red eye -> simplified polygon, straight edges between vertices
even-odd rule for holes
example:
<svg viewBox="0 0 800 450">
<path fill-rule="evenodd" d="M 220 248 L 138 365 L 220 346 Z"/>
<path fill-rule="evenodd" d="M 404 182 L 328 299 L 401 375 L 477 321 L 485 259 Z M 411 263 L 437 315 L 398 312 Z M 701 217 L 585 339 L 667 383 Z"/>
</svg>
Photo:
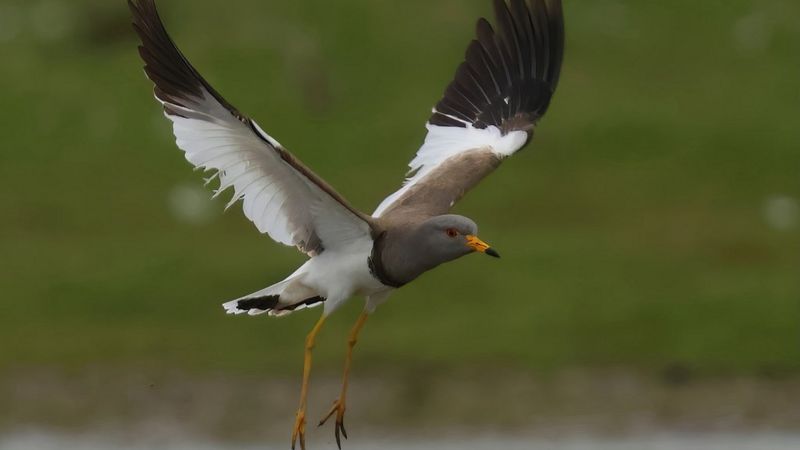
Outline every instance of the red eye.
<svg viewBox="0 0 800 450">
<path fill-rule="evenodd" d="M 446 233 L 449 237 L 453 238 L 457 236 L 458 234 L 457 230 L 456 230 L 452 228 L 448 228 L 446 231 Z"/>
</svg>

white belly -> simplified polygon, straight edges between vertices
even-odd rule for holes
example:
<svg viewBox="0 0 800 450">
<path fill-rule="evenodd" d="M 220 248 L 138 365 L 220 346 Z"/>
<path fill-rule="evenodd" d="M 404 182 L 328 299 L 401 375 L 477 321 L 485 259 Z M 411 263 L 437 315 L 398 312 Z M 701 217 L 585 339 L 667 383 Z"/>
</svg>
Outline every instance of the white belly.
<svg viewBox="0 0 800 450">
<path fill-rule="evenodd" d="M 303 284 L 315 290 L 326 299 L 324 306 L 326 313 L 330 313 L 352 296 L 370 296 L 388 291 L 393 288 L 384 285 L 369 272 L 368 259 L 372 250 L 372 240 L 363 240 L 343 249 L 329 250 L 327 249 L 317 256 L 308 261 Z"/>
</svg>

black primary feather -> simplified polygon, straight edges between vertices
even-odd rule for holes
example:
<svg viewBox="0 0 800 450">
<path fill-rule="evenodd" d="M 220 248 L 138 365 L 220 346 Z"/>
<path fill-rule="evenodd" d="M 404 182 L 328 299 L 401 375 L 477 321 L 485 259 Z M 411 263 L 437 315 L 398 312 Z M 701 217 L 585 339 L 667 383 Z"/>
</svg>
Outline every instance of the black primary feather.
<svg viewBox="0 0 800 450">
<path fill-rule="evenodd" d="M 446 89 L 443 98 L 437 103 L 429 122 L 434 125 L 464 127 L 468 125 L 483 129 L 489 126 L 497 126 L 504 134 L 517 130 L 531 131 L 535 124 L 545 113 L 558 83 L 564 49 L 564 27 L 561 0 L 493 0 L 497 27 L 496 31 L 483 17 L 476 25 L 476 39 L 471 42 L 467 49 L 464 62 L 459 66 L 453 80 Z"/>
<path fill-rule="evenodd" d="M 166 103 L 164 107 L 167 114 L 182 115 L 168 104 L 172 104 L 191 109 L 192 105 L 203 99 L 206 92 L 240 121 L 249 124 L 249 120 L 219 94 L 196 70 L 177 47 L 165 29 L 157 10 L 154 0 L 127 0 L 133 17 L 133 27 L 142 43 L 139 47 L 140 56 L 145 63 L 144 69 L 147 75 L 155 84 L 154 92 L 157 98 Z"/>
</svg>

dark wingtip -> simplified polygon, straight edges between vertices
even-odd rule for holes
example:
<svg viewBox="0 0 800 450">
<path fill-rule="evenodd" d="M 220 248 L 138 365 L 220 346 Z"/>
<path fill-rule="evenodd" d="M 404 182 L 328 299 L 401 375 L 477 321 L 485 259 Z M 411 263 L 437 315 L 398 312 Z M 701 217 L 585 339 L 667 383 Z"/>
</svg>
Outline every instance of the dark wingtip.
<svg viewBox="0 0 800 450">
<path fill-rule="evenodd" d="M 133 28 L 140 40 L 139 53 L 145 64 L 146 75 L 156 84 L 156 95 L 162 101 L 185 107 L 204 97 L 204 91 L 212 95 L 221 105 L 230 111 L 232 115 L 242 120 L 243 115 L 232 105 L 223 98 L 197 71 L 189 62 L 178 48 L 168 33 L 162 21 L 154 0 L 127 0 L 133 19 Z"/>
<path fill-rule="evenodd" d="M 518 130 L 530 132 L 536 123 L 545 113 L 558 83 L 563 56 L 564 38 L 563 12 L 560 0 L 494 0 L 493 7 L 495 14 L 494 26 L 484 18 L 478 20 L 476 26 L 476 41 L 469 46 L 465 56 L 465 63 L 458 68 L 455 76 L 438 103 L 429 121 L 433 125 L 462 127 L 471 126 L 478 128 L 496 126 L 506 133 Z"/>
</svg>

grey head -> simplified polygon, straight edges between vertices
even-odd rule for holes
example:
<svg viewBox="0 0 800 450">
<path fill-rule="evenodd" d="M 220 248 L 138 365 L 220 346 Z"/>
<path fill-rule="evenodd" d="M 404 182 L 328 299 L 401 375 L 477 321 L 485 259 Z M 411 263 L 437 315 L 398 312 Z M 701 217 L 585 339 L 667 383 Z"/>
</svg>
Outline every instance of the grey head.
<svg viewBox="0 0 800 450">
<path fill-rule="evenodd" d="M 441 264 L 474 252 L 479 252 L 495 257 L 500 257 L 497 252 L 477 237 L 478 228 L 474 221 L 464 216 L 448 214 L 436 216 L 415 224 L 406 224 L 388 229 L 376 247 L 378 255 L 372 254 L 380 260 L 380 270 L 393 284 L 400 285 L 410 282 L 423 273 L 436 267 Z"/>
</svg>

